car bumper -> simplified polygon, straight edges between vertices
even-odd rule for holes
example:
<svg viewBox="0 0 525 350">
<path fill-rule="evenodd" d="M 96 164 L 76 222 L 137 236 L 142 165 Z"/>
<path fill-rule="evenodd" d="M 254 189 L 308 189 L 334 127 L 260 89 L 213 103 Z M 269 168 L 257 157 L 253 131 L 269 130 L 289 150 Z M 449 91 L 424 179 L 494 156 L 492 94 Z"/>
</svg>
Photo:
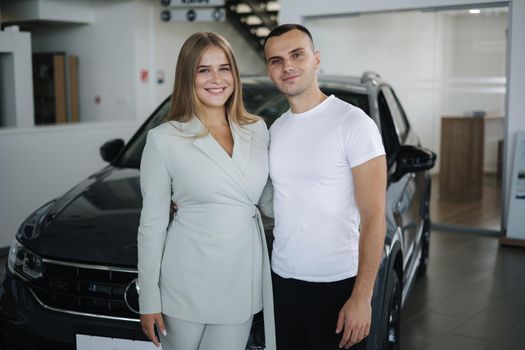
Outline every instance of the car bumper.
<svg viewBox="0 0 525 350">
<path fill-rule="evenodd" d="M 104 337 L 148 341 L 142 332 L 139 321 L 125 321 L 78 315 L 46 309 L 35 297 L 27 284 L 14 277 L 10 272 L 6 272 L 0 283 L 0 349 L 37 350 L 45 348 L 50 348 L 58 350 L 71 350 L 76 349 L 76 335 L 80 334 Z M 247 349 L 264 349 L 264 347 L 256 344 L 261 344 L 263 338 L 263 323 L 261 318 L 257 317 L 252 328 L 252 332 Z"/>
<path fill-rule="evenodd" d="M 0 284 L 0 340 L 2 348 L 31 349 L 42 349 L 43 344 L 53 345 L 55 349 L 75 349 L 76 339 L 76 334 L 84 334 L 138 340 L 147 340 L 143 334 L 138 321 L 123 321 L 76 315 L 50 310 L 41 305 L 25 283 L 16 278 L 10 273 L 6 272 Z"/>
</svg>

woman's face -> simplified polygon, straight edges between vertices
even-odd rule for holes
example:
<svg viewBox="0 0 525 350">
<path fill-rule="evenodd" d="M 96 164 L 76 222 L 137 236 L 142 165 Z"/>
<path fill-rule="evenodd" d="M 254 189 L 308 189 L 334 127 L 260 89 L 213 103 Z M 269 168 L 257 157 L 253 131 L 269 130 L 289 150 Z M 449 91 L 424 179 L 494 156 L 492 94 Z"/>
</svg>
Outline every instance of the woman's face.
<svg viewBox="0 0 525 350">
<path fill-rule="evenodd" d="M 195 90 L 198 98 L 205 110 L 216 109 L 223 109 L 226 102 L 233 92 L 235 83 L 233 77 L 231 65 L 226 55 L 222 49 L 216 46 L 209 46 L 204 52 L 196 67 L 195 84 Z"/>
</svg>

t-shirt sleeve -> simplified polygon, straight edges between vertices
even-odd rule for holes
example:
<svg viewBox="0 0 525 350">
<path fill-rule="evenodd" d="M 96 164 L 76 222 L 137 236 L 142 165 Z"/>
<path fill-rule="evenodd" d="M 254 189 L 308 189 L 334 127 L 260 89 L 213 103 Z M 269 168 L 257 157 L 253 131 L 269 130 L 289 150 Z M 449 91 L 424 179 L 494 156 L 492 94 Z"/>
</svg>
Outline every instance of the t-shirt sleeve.
<svg viewBox="0 0 525 350">
<path fill-rule="evenodd" d="M 346 157 L 347 161 L 351 167 L 358 166 L 375 157 L 385 154 L 381 136 L 377 126 L 373 120 L 360 109 L 356 108 L 348 112 L 341 124 L 341 136 L 342 144 Z"/>
</svg>

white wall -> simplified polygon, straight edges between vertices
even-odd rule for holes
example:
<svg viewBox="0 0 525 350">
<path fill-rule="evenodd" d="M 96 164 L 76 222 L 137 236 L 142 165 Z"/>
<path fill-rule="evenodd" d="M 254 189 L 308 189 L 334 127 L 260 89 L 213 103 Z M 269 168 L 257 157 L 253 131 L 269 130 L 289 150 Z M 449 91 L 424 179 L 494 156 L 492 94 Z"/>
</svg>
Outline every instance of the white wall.
<svg viewBox="0 0 525 350">
<path fill-rule="evenodd" d="M 434 150 L 439 150 L 438 137 L 433 126 L 439 117 L 439 107 L 434 82 L 437 77 L 442 75 L 442 42 L 435 39 L 442 32 L 435 29 L 442 26 L 443 17 L 432 13 L 414 12 L 369 14 L 358 16 L 327 18 L 309 18 L 304 22 L 311 31 L 317 47 L 321 53 L 321 73 L 359 76 L 364 72 L 370 70 L 377 72 L 394 87 L 414 128 L 420 136 L 424 146 Z"/>
<path fill-rule="evenodd" d="M 93 10 L 91 4 L 93 0 L 77 0 L 73 1 L 69 0 L 38 0 L 38 15 L 40 20 L 59 21 L 74 23 L 91 23 L 94 16 Z"/>
<path fill-rule="evenodd" d="M 514 0 L 433 0 L 357 0 L 348 1 L 334 0 L 313 1 L 295 0 L 279 0 L 280 6 L 280 10 L 278 16 L 279 23 L 303 23 L 307 17 L 336 16 L 351 14 L 406 10 L 420 9 L 447 8 L 454 8 L 461 5 L 481 5 L 506 4 Z"/>
<path fill-rule="evenodd" d="M 8 23 L 30 21 L 49 21 L 75 23 L 90 23 L 93 19 L 93 12 L 91 6 L 91 0 L 77 0 L 73 1 L 67 0 L 2 0 L 2 23 Z"/>
<path fill-rule="evenodd" d="M 134 61 L 134 46 L 135 8 L 132 1 L 106 1 L 98 0 L 93 3 L 95 13 L 93 22 L 88 25 L 64 25 L 46 26 L 32 32 L 32 52 L 65 52 L 79 57 L 78 75 L 79 87 L 79 118 L 81 122 L 106 121 L 128 121 L 137 119 L 135 80 L 139 78 L 134 75 L 135 70 Z M 97 95 L 101 96 L 101 104 L 95 104 L 95 99 Z"/>
<path fill-rule="evenodd" d="M 33 51 L 64 51 L 79 56 L 80 123 L 75 125 L 32 126 L 33 111 L 25 111 L 22 116 L 30 122 L 28 128 L 0 129 L 0 248 L 8 246 L 13 236 L 24 218 L 45 202 L 65 192 L 72 186 L 104 165 L 99 155 L 98 147 L 108 139 L 121 138 L 127 140 L 154 108 L 171 93 L 176 59 L 183 41 L 191 34 L 202 30 L 218 32 L 227 38 L 235 51 L 241 72 L 253 74 L 265 72 L 264 62 L 229 23 L 160 23 L 160 6 L 158 1 L 146 0 L 128 0 L 110 1 L 96 0 L 92 2 L 94 17 L 92 23 L 87 25 L 58 25 L 41 27 L 33 33 Z M 23 58 L 27 63 L 25 74 L 29 83 L 27 91 L 32 91 L 29 33 L 20 33 L 27 38 L 27 53 Z M 166 70 L 165 84 L 159 85 L 154 81 L 157 69 Z M 150 78 L 148 83 L 142 83 L 139 78 L 140 69 L 149 69 Z M 98 94 L 102 96 L 102 104 L 94 105 L 94 97 Z M 28 97 L 25 102 L 32 107 L 32 98 Z M 5 42 L 0 36 L 0 49 Z"/>
<path fill-rule="evenodd" d="M 478 77 L 481 75 L 490 77 L 493 76 L 497 77 L 505 75 L 506 61 L 506 40 L 507 16 L 505 12 L 495 13 L 488 12 L 487 15 L 478 15 L 466 14 L 466 9 L 464 14 L 452 16 L 451 26 L 454 27 L 450 34 L 454 36 L 446 39 L 452 42 L 453 64 L 449 65 L 450 71 L 446 72 L 447 76 Z"/>
<path fill-rule="evenodd" d="M 9 84 L 10 93 L 5 97 L 13 96 L 13 100 L 6 100 L 13 105 L 5 109 L 15 112 L 15 116 L 4 116 L 3 119 L 9 121 L 8 126 L 30 126 L 33 122 L 33 89 L 31 73 L 32 72 L 30 46 L 31 37 L 29 33 L 18 32 L 16 29 L 7 29 L 4 31 L 0 31 L 0 53 L 7 54 L 12 54 L 12 59 L 6 57 L 3 64 L 8 65 L 12 63 L 10 75 L 12 74 L 12 78 Z"/>
<path fill-rule="evenodd" d="M 91 6 L 91 0 L 77 0 L 73 1 L 67 0 L 2 0 L 3 22 L 18 22 L 39 20 L 44 21 L 66 22 L 73 23 L 89 23 L 93 18 L 93 14 Z"/>
<path fill-rule="evenodd" d="M 463 15 L 451 16 L 448 22 L 444 39 L 446 44 L 445 54 L 444 77 L 446 85 L 444 87 L 443 114 L 447 115 L 468 113 L 474 110 L 483 110 L 490 114 L 503 116 L 504 110 L 506 76 L 506 55 L 507 47 L 506 42 L 507 16 L 504 12 L 489 17 L 476 15 Z"/>
<path fill-rule="evenodd" d="M 504 165 L 507 176 L 504 183 L 506 188 L 505 207 L 505 213 L 508 213 L 508 209 L 510 193 L 510 181 L 507 180 L 512 173 L 512 169 L 515 151 L 516 134 L 521 131 L 525 131 L 525 119 L 524 115 L 525 107 L 525 65 L 522 63 L 525 62 L 525 0 L 513 0 L 511 4 L 511 15 L 510 20 L 509 55 L 507 63 L 508 80 L 507 91 L 507 114 L 505 134 L 505 161 Z M 512 236 L 522 236 L 522 233 L 512 232 Z"/>
<path fill-rule="evenodd" d="M 514 157 L 514 147 L 516 132 L 525 130 L 525 119 L 522 114 L 525 109 L 525 67 L 522 62 L 525 62 L 525 0 L 513 0 L 509 1 L 497 0 L 398 0 L 394 2 L 387 0 L 355 0 L 351 1 L 325 0 L 321 2 L 307 2 L 299 0 L 280 0 L 281 8 L 279 15 L 279 23 L 303 23 L 308 16 L 330 15 L 335 16 L 354 13 L 414 9 L 451 6 L 484 4 L 485 5 L 499 4 L 503 5 L 510 4 L 509 31 L 507 69 L 507 106 L 505 133 L 504 179 L 504 202 L 505 206 L 502 217 L 504 221 L 502 227 L 506 230 L 506 215 L 508 211 L 509 185 L 507 177 L 511 174 L 512 161 Z"/>
<path fill-rule="evenodd" d="M 503 12 L 490 12 L 480 15 L 461 14 L 450 17 L 449 24 L 446 29 L 445 40 L 447 46 L 445 52 L 444 79 L 445 83 L 442 90 L 442 115 L 458 115 L 469 114 L 476 110 L 488 112 L 485 125 L 484 170 L 488 173 L 496 173 L 498 158 L 498 141 L 504 139 L 504 125 L 506 82 L 506 62 L 507 40 L 506 36 L 508 16 Z"/>
<path fill-rule="evenodd" d="M 321 53 L 321 73 L 360 76 L 365 71 L 376 71 L 393 86 L 405 109 L 413 127 L 420 136 L 423 145 L 440 154 L 440 125 L 442 116 L 462 115 L 482 110 L 494 115 L 503 116 L 504 112 L 506 47 L 505 43 L 506 15 L 504 11 L 487 16 L 463 15 L 455 11 L 438 12 L 404 11 L 402 12 L 364 14 L 357 16 L 324 17 L 319 18 L 309 17 L 303 22 L 311 30 L 317 47 Z M 495 173 L 497 162 L 497 141 L 503 138 L 503 119 L 491 120 L 486 132 L 485 171 Z M 486 53 L 490 58 L 479 58 Z M 433 172 L 440 170 L 438 163 Z"/>
</svg>

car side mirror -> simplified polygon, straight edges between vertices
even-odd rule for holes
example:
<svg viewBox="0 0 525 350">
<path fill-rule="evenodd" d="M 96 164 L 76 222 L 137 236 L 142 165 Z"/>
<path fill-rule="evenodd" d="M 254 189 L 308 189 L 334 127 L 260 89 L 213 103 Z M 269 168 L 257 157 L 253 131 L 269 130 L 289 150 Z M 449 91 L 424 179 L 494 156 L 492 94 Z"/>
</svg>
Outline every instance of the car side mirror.
<svg viewBox="0 0 525 350">
<path fill-rule="evenodd" d="M 100 154 L 103 160 L 110 163 L 114 160 L 119 153 L 123 150 L 124 146 L 124 141 L 121 139 L 115 139 L 105 142 L 100 148 Z"/>
<path fill-rule="evenodd" d="M 393 175 L 393 180 L 397 181 L 404 175 L 408 173 L 419 172 L 431 169 L 435 165 L 437 154 L 423 147 L 410 145 L 402 145 L 399 150 L 396 157 L 396 169 Z"/>
</svg>

